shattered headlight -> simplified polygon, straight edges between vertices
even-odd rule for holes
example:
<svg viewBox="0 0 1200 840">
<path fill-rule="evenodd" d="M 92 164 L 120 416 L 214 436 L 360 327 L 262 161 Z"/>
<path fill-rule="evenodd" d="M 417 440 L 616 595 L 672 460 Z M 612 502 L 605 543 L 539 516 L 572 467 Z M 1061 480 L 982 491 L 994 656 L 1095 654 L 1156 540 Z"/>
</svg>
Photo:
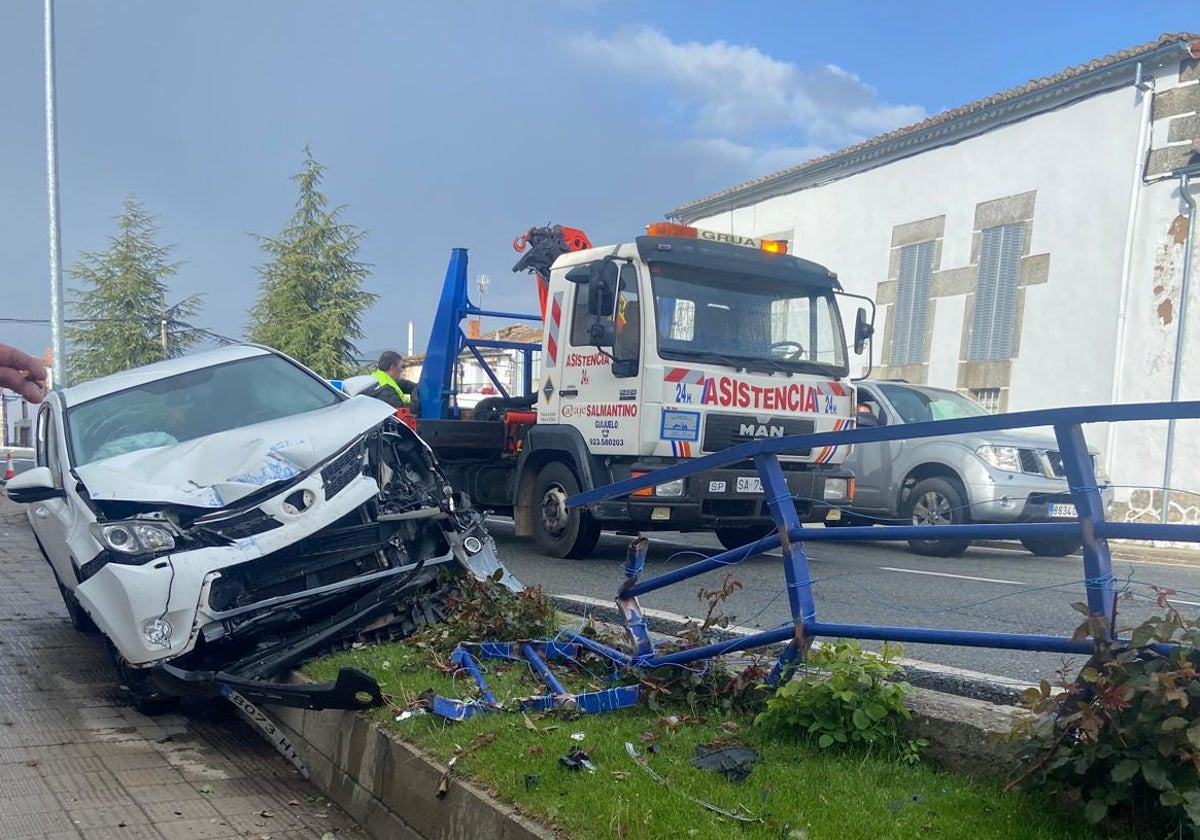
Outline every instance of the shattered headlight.
<svg viewBox="0 0 1200 840">
<path fill-rule="evenodd" d="M 174 549 L 176 532 L 170 524 L 164 521 L 136 520 L 126 520 L 92 524 L 91 529 L 94 536 L 109 550 L 128 555 L 153 554 Z"/>
</svg>

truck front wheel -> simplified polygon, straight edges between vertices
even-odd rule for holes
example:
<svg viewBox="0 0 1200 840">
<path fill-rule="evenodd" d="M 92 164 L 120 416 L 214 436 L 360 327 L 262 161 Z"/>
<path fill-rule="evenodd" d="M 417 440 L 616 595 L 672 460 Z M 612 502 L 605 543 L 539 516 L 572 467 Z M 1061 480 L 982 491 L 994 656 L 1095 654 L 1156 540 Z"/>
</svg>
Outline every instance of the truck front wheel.
<svg viewBox="0 0 1200 840">
<path fill-rule="evenodd" d="M 561 462 L 552 462 L 543 467 L 537 476 L 534 487 L 535 509 L 533 519 L 534 538 L 538 547 L 545 555 L 560 558 L 584 558 L 590 554 L 598 542 L 601 528 L 590 513 L 582 508 L 567 508 L 566 499 L 580 492 L 579 482 L 567 465 Z"/>
<path fill-rule="evenodd" d="M 715 528 L 714 532 L 718 540 L 727 551 L 757 541 L 761 538 L 774 532 L 773 528 L 767 525 L 758 525 L 754 526 L 724 526 Z"/>
</svg>

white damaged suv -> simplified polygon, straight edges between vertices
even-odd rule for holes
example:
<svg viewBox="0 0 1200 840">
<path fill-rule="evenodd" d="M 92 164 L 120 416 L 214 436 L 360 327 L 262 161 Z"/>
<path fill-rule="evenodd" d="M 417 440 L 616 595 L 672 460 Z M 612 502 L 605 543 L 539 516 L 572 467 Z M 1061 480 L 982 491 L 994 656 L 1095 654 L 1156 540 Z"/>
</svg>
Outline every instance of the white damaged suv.
<svg viewBox="0 0 1200 840">
<path fill-rule="evenodd" d="M 1073 521 L 1077 516 L 1055 437 L 1042 431 L 1016 429 L 855 445 L 845 464 L 856 475 L 853 505 L 837 524 L 897 523 L 902 524 L 1014 523 L 1022 522 Z M 857 381 L 858 427 L 905 424 L 988 415 L 986 408 L 954 391 L 896 381 Z M 1043 556 L 1065 556 L 1081 548 L 1079 538 L 1030 536 L 1020 541 L 1030 552 Z M 963 539 L 909 540 L 910 547 L 918 553 L 937 556 L 953 556 L 963 553 L 972 541 Z M 1100 467 L 1097 452 L 1091 451 L 1106 505 L 1113 494 Z"/>
<path fill-rule="evenodd" d="M 516 587 L 499 564 L 482 515 L 451 489 L 427 444 L 392 416 L 393 408 L 371 397 L 348 397 L 299 363 L 268 348 L 240 344 L 154 364 L 51 392 L 38 412 L 35 467 L 8 482 L 9 498 L 28 504 L 29 520 L 77 630 L 100 630 L 138 707 L 150 712 L 178 697 L 239 693 L 248 699 L 309 707 L 361 707 L 381 699 L 370 676 L 347 668 L 334 686 L 282 686 L 269 682 L 305 658 L 366 631 L 381 639 L 404 635 L 435 615 L 451 579 L 463 570 Z"/>
</svg>

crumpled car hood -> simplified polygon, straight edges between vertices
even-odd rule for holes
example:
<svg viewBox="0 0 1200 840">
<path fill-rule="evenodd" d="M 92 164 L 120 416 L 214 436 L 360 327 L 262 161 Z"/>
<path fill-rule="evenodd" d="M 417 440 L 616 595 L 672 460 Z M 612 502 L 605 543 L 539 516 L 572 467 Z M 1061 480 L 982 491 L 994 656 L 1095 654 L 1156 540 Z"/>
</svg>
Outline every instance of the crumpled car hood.
<svg viewBox="0 0 1200 840">
<path fill-rule="evenodd" d="M 271 483 L 288 480 L 328 459 L 358 436 L 384 421 L 395 409 L 377 399 L 358 396 L 328 408 L 235 429 L 180 443 L 125 454 L 80 466 L 75 470 L 93 500 L 172 504 L 203 508 L 223 508 Z"/>
</svg>

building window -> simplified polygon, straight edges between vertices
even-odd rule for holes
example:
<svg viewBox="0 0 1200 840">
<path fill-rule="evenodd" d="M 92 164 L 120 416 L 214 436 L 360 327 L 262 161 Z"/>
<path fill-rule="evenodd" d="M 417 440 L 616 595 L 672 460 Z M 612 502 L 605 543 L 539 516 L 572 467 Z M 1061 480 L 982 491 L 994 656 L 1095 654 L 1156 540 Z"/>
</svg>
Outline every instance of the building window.
<svg viewBox="0 0 1200 840">
<path fill-rule="evenodd" d="M 999 412 L 1000 408 L 1000 389 L 996 388 L 986 388 L 982 389 L 971 389 L 970 394 L 972 398 L 991 414 L 995 414 Z"/>
<path fill-rule="evenodd" d="M 1015 223 L 985 229 L 981 233 L 978 281 L 975 297 L 968 359 L 972 361 L 1005 360 L 1011 358 L 1016 313 L 1020 260 L 1024 245 L 1024 223 Z"/>
<path fill-rule="evenodd" d="M 891 347 L 889 365 L 919 364 L 925 362 L 925 345 L 934 254 L 934 241 L 927 241 L 904 246 L 901 250 L 899 274 L 897 284 Z"/>
</svg>

